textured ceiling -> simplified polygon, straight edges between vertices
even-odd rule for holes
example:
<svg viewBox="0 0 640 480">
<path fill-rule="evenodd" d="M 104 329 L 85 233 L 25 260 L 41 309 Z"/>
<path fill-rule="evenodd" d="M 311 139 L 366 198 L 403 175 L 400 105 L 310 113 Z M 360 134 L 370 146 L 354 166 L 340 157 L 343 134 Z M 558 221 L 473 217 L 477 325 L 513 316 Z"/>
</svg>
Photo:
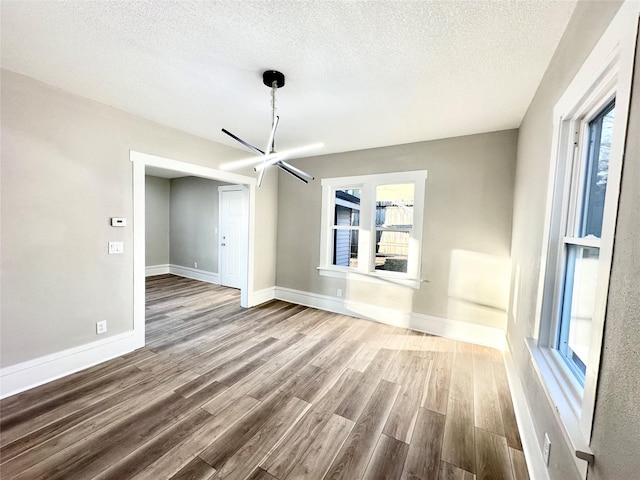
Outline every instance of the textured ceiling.
<svg viewBox="0 0 640 480">
<path fill-rule="evenodd" d="M 575 1 L 289 1 L 43 1 L 1 1 L 1 67 L 192 134 L 237 147 L 235 142 L 219 131 L 224 127 L 262 149 L 270 129 L 270 91 L 261 81 L 262 70 L 277 69 L 286 74 L 286 85 L 277 94 L 278 113 L 281 117 L 277 139 L 278 150 L 315 142 L 325 142 L 324 154 L 518 127 L 575 6 Z"/>
</svg>

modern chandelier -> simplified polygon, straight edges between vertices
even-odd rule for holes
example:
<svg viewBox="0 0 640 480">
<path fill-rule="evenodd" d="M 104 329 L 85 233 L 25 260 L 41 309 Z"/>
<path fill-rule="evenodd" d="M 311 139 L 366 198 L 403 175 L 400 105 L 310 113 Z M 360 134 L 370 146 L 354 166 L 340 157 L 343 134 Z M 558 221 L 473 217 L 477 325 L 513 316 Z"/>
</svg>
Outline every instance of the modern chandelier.
<svg viewBox="0 0 640 480">
<path fill-rule="evenodd" d="M 254 168 L 259 173 L 257 185 L 261 186 L 265 172 L 268 167 L 274 166 L 284 171 L 299 180 L 305 183 L 315 178 L 313 176 L 293 166 L 284 160 L 323 147 L 323 143 L 316 143 L 279 152 L 275 151 L 275 137 L 280 117 L 276 115 L 276 94 L 277 90 L 285 85 L 285 76 L 281 72 L 273 70 L 268 70 L 263 73 L 263 83 L 271 89 L 272 126 L 269 138 L 264 151 L 243 140 L 227 130 L 223 128 L 222 132 L 233 138 L 259 157 L 222 164 L 220 168 L 224 170 L 233 170 L 257 164 Z"/>
</svg>

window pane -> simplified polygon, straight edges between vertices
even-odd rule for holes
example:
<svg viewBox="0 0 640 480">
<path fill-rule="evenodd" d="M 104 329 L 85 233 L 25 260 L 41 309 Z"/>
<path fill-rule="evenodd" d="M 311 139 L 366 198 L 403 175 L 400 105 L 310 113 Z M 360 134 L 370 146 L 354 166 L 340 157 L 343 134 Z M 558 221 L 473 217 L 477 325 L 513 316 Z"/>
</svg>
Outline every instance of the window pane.
<svg viewBox="0 0 640 480">
<path fill-rule="evenodd" d="M 589 125 L 589 148 L 587 162 L 587 169 L 583 205 L 583 214 L 581 228 L 581 236 L 593 235 L 600 239 L 601 235 L 605 196 L 607 184 L 615 107 L 614 102 L 603 110 Z"/>
<path fill-rule="evenodd" d="M 333 238 L 333 265 L 352 267 L 357 267 L 358 261 L 358 230 L 354 229 L 334 229 Z"/>
<path fill-rule="evenodd" d="M 574 245 L 567 245 L 567 257 L 566 270 L 559 342 L 559 349 L 579 379 L 583 383 L 589 351 L 591 328 L 594 307 L 598 268 L 599 248 L 590 248 Z"/>
<path fill-rule="evenodd" d="M 413 182 L 408 184 L 384 185 L 378 185 L 376 188 L 376 227 L 399 228 L 411 229 L 413 225 L 414 187 Z"/>
<path fill-rule="evenodd" d="M 359 226 L 360 216 L 360 198 L 361 194 L 360 189 L 340 189 L 335 191 L 335 200 L 334 225 L 343 226 Z"/>
<path fill-rule="evenodd" d="M 409 232 L 405 231 L 381 230 L 379 228 L 376 232 L 376 242 L 375 269 L 378 270 L 402 272 L 406 273 L 407 271 Z"/>
</svg>

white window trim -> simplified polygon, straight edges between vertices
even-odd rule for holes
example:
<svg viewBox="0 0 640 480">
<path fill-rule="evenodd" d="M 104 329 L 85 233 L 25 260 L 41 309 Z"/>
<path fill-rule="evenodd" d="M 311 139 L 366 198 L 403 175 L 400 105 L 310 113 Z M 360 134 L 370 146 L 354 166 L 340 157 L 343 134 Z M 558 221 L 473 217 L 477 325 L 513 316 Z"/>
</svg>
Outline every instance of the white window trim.
<svg viewBox="0 0 640 480">
<path fill-rule="evenodd" d="M 355 280 L 378 283 L 392 283 L 418 289 L 421 283 L 420 276 L 425 189 L 427 170 L 413 171 L 329 178 L 322 179 L 322 208 L 319 275 L 337 278 L 347 278 Z M 369 271 L 369 262 L 359 262 L 358 267 L 347 267 L 333 265 L 331 261 L 332 255 L 332 241 L 331 236 L 333 221 L 333 211 L 331 207 L 335 188 L 362 188 L 361 204 L 373 204 L 372 193 L 370 186 L 378 184 L 396 184 L 398 183 L 414 183 L 413 227 L 411 231 L 409 243 L 409 261 L 407 273 L 379 271 Z M 370 243 L 371 235 L 359 235 L 359 250 L 367 256 L 372 250 Z M 370 231 L 375 228 L 371 219 L 361 215 L 360 220 L 360 231 Z"/>
<path fill-rule="evenodd" d="M 542 254 L 534 333 L 535 338 L 526 340 L 534 365 L 561 425 L 568 445 L 574 450 L 576 465 L 586 479 L 586 462 L 593 461 L 593 453 L 589 448 L 595 405 L 611 263 L 621 177 L 623 153 L 627 128 L 630 94 L 640 7 L 640 3 L 628 0 L 622 6 L 599 41 L 554 108 L 553 117 L 554 124 Z M 553 285 L 559 271 L 549 272 L 552 267 L 563 269 L 557 249 L 566 219 L 553 217 L 558 213 L 554 206 L 560 192 L 567 192 L 571 175 L 558 170 L 573 156 L 573 135 L 568 134 L 574 124 L 568 125 L 568 121 L 578 121 L 615 95 L 616 108 L 603 223 L 603 239 L 599 241 L 600 255 L 599 274 L 584 390 L 578 385 L 557 352 L 551 349 L 557 326 L 556 298 L 544 293 L 559 290 Z"/>
</svg>

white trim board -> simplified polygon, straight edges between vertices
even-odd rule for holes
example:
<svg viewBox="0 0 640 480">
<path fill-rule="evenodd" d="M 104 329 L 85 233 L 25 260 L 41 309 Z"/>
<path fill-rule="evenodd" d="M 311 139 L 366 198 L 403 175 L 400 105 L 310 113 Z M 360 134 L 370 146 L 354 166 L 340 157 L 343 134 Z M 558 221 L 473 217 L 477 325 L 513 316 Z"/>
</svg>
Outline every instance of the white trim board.
<svg viewBox="0 0 640 480">
<path fill-rule="evenodd" d="M 144 346 L 144 341 L 132 332 L 126 332 L 97 341 L 68 349 L 14 365 L 0 369 L 0 398 L 4 398 L 71 374 L 133 351 Z"/>
<path fill-rule="evenodd" d="M 218 273 L 210 272 L 193 268 L 170 264 L 168 273 L 175 275 L 188 278 L 205 282 L 220 285 L 220 278 Z"/>
<path fill-rule="evenodd" d="M 386 307 L 381 307 L 359 302 L 276 286 L 274 290 L 274 298 L 327 311 L 375 321 L 399 327 L 406 328 L 443 337 L 482 345 L 502 350 L 504 343 L 504 329 L 468 323 L 456 320 L 411 312 L 406 312 Z"/>
<path fill-rule="evenodd" d="M 270 287 L 257 291 L 253 292 L 252 299 L 252 306 L 256 306 L 267 302 L 276 299 L 275 292 L 276 287 Z"/>
<path fill-rule="evenodd" d="M 157 265 L 145 266 L 145 277 L 147 277 L 167 274 L 171 273 L 169 264 L 161 264 Z"/>
<path fill-rule="evenodd" d="M 543 455 L 538 443 L 533 418 L 529 409 L 526 394 L 520 381 L 518 373 L 509 349 L 509 342 L 507 341 L 504 346 L 503 357 L 516 418 L 518 428 L 530 478 L 536 480 L 550 480 L 548 470 L 544 460 Z"/>
<path fill-rule="evenodd" d="M 220 283 L 220 277 L 218 273 L 172 264 L 166 264 L 160 265 L 147 266 L 145 269 L 145 276 L 147 277 L 167 274 L 171 274 L 204 282 L 219 285 Z"/>
</svg>

